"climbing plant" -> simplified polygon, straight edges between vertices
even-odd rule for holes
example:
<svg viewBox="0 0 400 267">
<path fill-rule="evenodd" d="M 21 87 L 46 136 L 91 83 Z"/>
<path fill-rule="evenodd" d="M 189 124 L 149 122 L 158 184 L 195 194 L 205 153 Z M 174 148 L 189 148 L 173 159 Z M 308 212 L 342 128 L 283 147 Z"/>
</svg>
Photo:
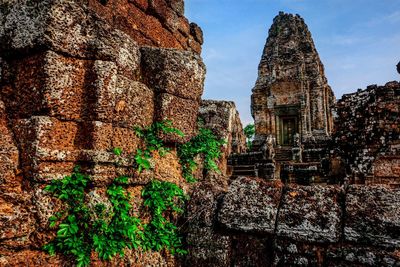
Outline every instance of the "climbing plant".
<svg viewBox="0 0 400 267">
<path fill-rule="evenodd" d="M 107 198 L 100 198 L 93 202 L 92 181 L 90 177 L 80 172 L 80 167 L 75 167 L 71 175 L 67 176 L 60 180 L 54 180 L 44 189 L 66 204 L 66 208 L 50 217 L 49 222 L 51 228 L 57 229 L 57 234 L 53 241 L 45 245 L 44 249 L 53 255 L 57 252 L 75 257 L 77 266 L 86 266 L 90 264 L 92 251 L 96 252 L 100 260 L 109 260 L 118 255 L 123 257 L 125 248 L 133 249 L 140 248 L 146 250 L 150 249 L 156 251 L 167 250 L 174 254 L 185 254 L 182 238 L 179 233 L 179 228 L 172 222 L 175 215 L 183 212 L 184 203 L 188 198 L 181 189 L 174 183 L 152 180 L 142 191 L 143 204 L 150 214 L 150 221 L 144 225 L 138 217 L 132 215 L 130 197 L 125 188 L 128 183 L 128 177 L 117 177 L 107 188 L 106 192 Z M 178 154 L 182 167 L 183 176 L 189 181 L 194 179 L 192 173 L 196 167 L 195 157 L 201 153 L 204 157 L 204 169 L 219 171 L 215 160 L 221 155 L 220 146 L 225 142 L 216 137 L 210 130 L 201 128 L 198 135 L 194 137 L 188 142 L 178 147 Z M 135 133 L 144 140 L 145 145 L 144 149 L 138 149 L 134 159 L 139 171 L 152 168 L 149 160 L 156 149 L 162 156 L 169 151 L 160 137 L 165 134 L 176 134 L 183 137 L 182 132 L 172 126 L 171 121 L 162 121 L 145 128 L 135 127 Z M 123 149 L 117 147 L 113 149 L 113 153 L 120 157 Z"/>
<path fill-rule="evenodd" d="M 225 141 L 216 137 L 211 130 L 204 128 L 200 128 L 199 133 L 188 142 L 178 146 L 178 157 L 180 158 L 180 162 L 182 166 L 182 172 L 184 177 L 187 181 L 192 182 L 196 180 L 193 175 L 193 171 L 197 168 L 197 164 L 195 160 L 197 155 L 204 155 L 204 168 L 207 170 L 214 170 L 218 172 L 220 171 L 215 161 L 220 157 L 221 153 L 221 147 L 225 142 Z"/>
<path fill-rule="evenodd" d="M 137 165 L 139 173 L 144 169 L 149 170 L 151 166 L 149 159 L 151 158 L 152 152 L 157 150 L 160 154 L 162 156 L 169 152 L 169 149 L 164 146 L 164 141 L 159 137 L 166 134 L 175 134 L 182 137 L 184 136 L 183 132 L 177 129 L 172 126 L 172 122 L 168 120 L 165 120 L 160 122 L 156 122 L 149 126 L 144 128 L 138 127 L 134 127 L 135 132 L 137 136 L 143 139 L 145 143 L 145 147 L 143 150 L 138 148 L 135 157 L 135 161 Z"/>
<path fill-rule="evenodd" d="M 165 217 L 168 214 L 182 214 L 184 202 L 189 198 L 184 194 L 183 190 L 173 183 L 167 182 L 162 182 L 157 180 L 153 180 L 142 190 L 142 196 L 144 200 L 144 206 L 147 207 L 151 215 L 151 219 L 149 223 L 144 226 L 144 247 L 151 250 L 159 251 L 164 248 L 169 250 L 173 254 L 186 254 L 187 252 L 183 247 L 182 238 L 179 233 L 177 226 Z"/>
<path fill-rule="evenodd" d="M 127 183 L 128 177 L 117 177 L 107 189 L 107 194 L 110 204 L 100 202 L 91 207 L 87 200 L 88 198 L 87 193 L 92 186 L 90 177 L 81 173 L 79 167 L 75 167 L 72 175 L 64 177 L 62 180 L 53 180 L 51 184 L 44 189 L 66 203 L 66 209 L 57 213 L 49 219 L 51 228 L 58 228 L 57 235 L 53 241 L 43 247 L 53 256 L 56 252 L 74 256 L 76 260 L 77 266 L 86 266 L 90 264 L 90 256 L 92 251 L 96 251 L 100 259 L 104 260 L 108 260 L 117 255 L 124 256 L 123 248 L 136 248 L 140 246 L 144 236 L 140 221 L 137 217 L 130 215 L 129 211 L 132 207 L 129 203 L 129 197 L 122 185 Z"/>
</svg>

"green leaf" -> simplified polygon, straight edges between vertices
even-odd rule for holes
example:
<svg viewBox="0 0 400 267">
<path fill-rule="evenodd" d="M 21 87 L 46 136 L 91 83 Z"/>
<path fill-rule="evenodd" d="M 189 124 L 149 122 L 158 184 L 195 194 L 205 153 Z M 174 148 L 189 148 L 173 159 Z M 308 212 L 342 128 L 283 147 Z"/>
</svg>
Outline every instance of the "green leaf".
<svg viewBox="0 0 400 267">
<path fill-rule="evenodd" d="M 118 147 L 114 147 L 116 148 L 113 148 L 113 153 L 118 156 L 120 156 L 122 153 L 122 148 Z"/>
</svg>

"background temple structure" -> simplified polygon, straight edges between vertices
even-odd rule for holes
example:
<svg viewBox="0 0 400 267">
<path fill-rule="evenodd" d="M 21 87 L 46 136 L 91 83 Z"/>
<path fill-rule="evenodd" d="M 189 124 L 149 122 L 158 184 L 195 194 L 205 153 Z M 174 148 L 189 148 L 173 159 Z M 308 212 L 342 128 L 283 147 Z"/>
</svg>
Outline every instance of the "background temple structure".
<svg viewBox="0 0 400 267">
<path fill-rule="evenodd" d="M 255 136 L 252 147 L 253 153 L 242 158 L 231 162 L 235 167 L 232 174 L 262 176 L 269 179 L 280 178 L 285 180 L 293 178 L 300 183 L 308 183 L 314 180 L 321 180 L 324 173 L 321 163 L 327 156 L 328 144 L 334 127 L 332 110 L 335 104 L 335 98 L 324 72 L 324 67 L 320 59 L 307 26 L 302 18 L 298 15 L 286 14 L 281 12 L 274 19 L 264 49 L 258 69 L 258 76 L 255 86 L 252 90 L 251 103 L 251 110 L 255 123 Z M 240 164 L 247 167 L 239 167 Z"/>
<path fill-rule="evenodd" d="M 308 141 L 312 138 L 316 140 L 326 140 L 331 134 L 333 126 L 332 108 L 335 102 L 335 98 L 324 74 L 324 67 L 320 59 L 307 26 L 304 21 L 299 15 L 285 14 L 281 12 L 275 19 L 269 31 L 269 35 L 259 64 L 257 81 L 253 89 L 251 109 L 255 122 L 256 133 L 254 143 L 256 149 L 263 143 L 268 135 L 272 135 L 276 140 L 277 145 L 286 146 L 294 146 L 295 133 L 298 133 L 302 142 Z"/>
</svg>

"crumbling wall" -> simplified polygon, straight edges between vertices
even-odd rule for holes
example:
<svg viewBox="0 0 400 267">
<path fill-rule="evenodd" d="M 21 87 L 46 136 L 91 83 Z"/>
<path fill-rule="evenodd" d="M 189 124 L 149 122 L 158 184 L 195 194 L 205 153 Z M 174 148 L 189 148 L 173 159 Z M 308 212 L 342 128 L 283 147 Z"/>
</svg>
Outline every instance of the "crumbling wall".
<svg viewBox="0 0 400 267">
<path fill-rule="evenodd" d="M 394 186 L 399 186 L 400 182 L 400 127 L 400 82 L 393 81 L 381 86 L 373 85 L 364 90 L 360 90 L 356 93 L 344 95 L 338 102 L 336 107 L 337 117 L 335 123 L 335 132 L 331 146 L 332 152 L 343 159 L 349 168 L 346 172 L 358 182 L 367 184 L 374 183 L 392 184 Z"/>
<path fill-rule="evenodd" d="M 175 183 L 188 190 L 188 184 L 182 177 L 175 146 L 190 139 L 196 132 L 198 111 L 203 88 L 205 67 L 199 54 L 202 41 L 201 30 L 183 17 L 183 1 L 79 1 L 32 1 L 1 1 L 0 10 L 0 138 L 0 266 L 41 266 L 69 264 L 67 259 L 59 257 L 51 258 L 40 249 L 55 235 L 48 225 L 48 219 L 62 204 L 43 190 L 49 182 L 69 174 L 77 164 L 94 179 L 94 192 L 101 194 L 112 180 L 119 175 L 130 176 L 128 190 L 133 196 L 135 208 L 140 200 L 140 192 L 143 186 L 154 178 Z M 134 133 L 133 126 L 149 126 L 155 121 L 172 120 L 173 126 L 184 132 L 185 136 L 167 135 L 163 137 L 172 152 L 164 157 L 156 155 L 152 159 L 155 169 L 138 174 L 132 167 L 132 153 L 144 145 Z M 124 259 L 115 259 L 114 264 L 147 266 L 162 266 L 173 265 L 173 258 L 157 253 L 130 251 Z M 117 156 L 112 153 L 114 147 L 122 147 L 123 155 Z"/>
<path fill-rule="evenodd" d="M 222 155 L 219 161 L 220 170 L 225 174 L 227 174 L 227 158 L 232 153 L 242 153 L 246 151 L 246 138 L 243 131 L 243 127 L 237 110 L 234 102 L 228 101 L 206 100 L 202 100 L 199 112 L 199 117 L 203 122 L 205 128 L 211 129 L 216 136 L 226 142 L 222 149 Z"/>
<path fill-rule="evenodd" d="M 304 186 L 290 185 L 284 186 L 278 182 L 272 183 L 256 178 L 240 177 L 233 181 L 226 192 L 217 188 L 209 188 L 205 185 L 196 189 L 189 205 L 188 216 L 190 220 L 188 230 L 188 238 L 190 253 L 187 259 L 187 264 L 193 266 L 397 266 L 400 262 L 400 190 L 381 186 L 371 186 L 351 185 L 347 187 L 331 186 Z"/>
</svg>

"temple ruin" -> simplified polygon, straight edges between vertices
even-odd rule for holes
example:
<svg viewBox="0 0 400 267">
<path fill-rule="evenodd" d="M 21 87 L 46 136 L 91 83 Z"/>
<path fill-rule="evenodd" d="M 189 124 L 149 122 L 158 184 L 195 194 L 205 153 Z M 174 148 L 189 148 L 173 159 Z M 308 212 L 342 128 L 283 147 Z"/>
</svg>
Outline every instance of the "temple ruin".
<svg viewBox="0 0 400 267">
<path fill-rule="evenodd" d="M 246 155 L 233 157 L 231 164 L 235 166 L 232 174 L 237 175 L 245 174 L 265 177 L 269 179 L 281 179 L 306 184 L 316 181 L 322 182 L 326 180 L 321 162 L 327 157 L 328 149 L 327 145 L 333 130 L 333 110 L 335 103 L 335 98 L 325 76 L 324 67 L 320 59 L 307 26 L 302 18 L 298 15 L 286 14 L 281 12 L 274 19 L 265 45 L 258 69 L 258 77 L 252 90 L 251 103 L 251 110 L 255 126 L 255 137 L 253 141 L 252 152 Z"/>
<path fill-rule="evenodd" d="M 266 140 L 268 135 L 272 135 L 278 146 L 293 146 L 296 133 L 303 143 L 312 139 L 318 141 L 326 140 L 331 135 L 333 128 L 332 108 L 335 102 L 335 98 L 324 74 L 324 67 L 320 59 L 307 26 L 302 18 L 298 15 L 286 14 L 282 12 L 273 20 L 258 69 L 258 76 L 255 86 L 252 90 L 251 109 L 256 131 L 254 143 L 255 150 Z"/>
<path fill-rule="evenodd" d="M 344 96 L 335 107 L 338 117 L 333 121 L 332 112 L 334 97 L 324 75 L 324 70 L 304 21 L 299 16 L 281 13 L 275 18 L 260 65 L 259 76 L 253 91 L 252 111 L 256 122 L 256 137 L 253 151 L 246 153 L 245 137 L 239 115 L 232 101 L 201 100 L 206 69 L 201 57 L 202 30 L 184 16 L 184 0 L 75 0 L 0 0 L 0 266 L 72 266 L 76 263 L 71 256 L 58 251 L 52 256 L 42 248 L 59 234 L 49 220 L 66 204 L 47 191 L 46 186 L 71 174 L 75 165 L 80 165 L 82 173 L 91 177 L 84 200 L 89 204 L 109 203 L 108 186 L 120 176 L 127 176 L 127 182 L 120 185 L 129 195 L 130 212 L 147 222 L 150 215 L 143 205 L 142 189 L 154 180 L 173 183 L 191 197 L 186 203 L 186 212 L 178 215 L 168 211 L 168 220 L 177 223 L 185 241 L 186 255 L 176 256 L 167 249 L 126 248 L 123 255 L 104 261 L 96 250 L 90 250 L 91 266 L 216 266 L 400 266 L 400 182 L 400 153 L 399 128 L 400 82 L 390 82 L 383 86 L 372 86 Z M 193 175 L 197 182 L 191 183 L 183 177 L 177 148 L 199 132 L 199 118 L 204 122 L 202 126 L 226 142 L 220 148 L 221 156 L 217 162 L 219 171 L 206 170 L 204 156 L 194 158 L 198 166 Z M 134 126 L 146 127 L 167 119 L 186 135 L 167 134 L 160 136 L 169 152 L 164 155 L 154 150 L 150 168 L 140 173 L 133 158 L 134 152 L 145 147 L 147 143 L 136 134 Z M 339 181 L 332 185 L 324 185 L 328 176 L 336 176 Z M 334 166 L 327 174 L 323 163 Z M 302 186 L 316 182 L 321 185 Z"/>
</svg>

